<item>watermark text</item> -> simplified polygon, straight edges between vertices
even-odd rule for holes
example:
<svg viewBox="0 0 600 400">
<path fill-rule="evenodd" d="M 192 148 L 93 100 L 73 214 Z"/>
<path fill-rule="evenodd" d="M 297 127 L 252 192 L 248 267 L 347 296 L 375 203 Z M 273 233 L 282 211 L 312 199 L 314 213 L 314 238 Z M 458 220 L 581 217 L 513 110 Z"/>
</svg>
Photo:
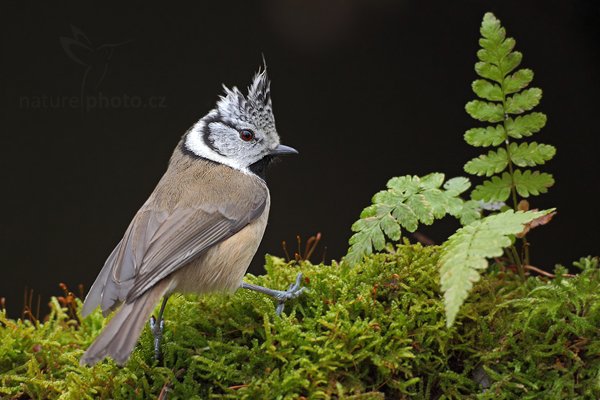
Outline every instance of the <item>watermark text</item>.
<svg viewBox="0 0 600 400">
<path fill-rule="evenodd" d="M 105 95 L 100 92 L 94 95 L 76 96 L 53 96 L 45 95 L 19 96 L 19 108 L 24 109 L 82 109 L 86 111 L 108 109 L 159 109 L 167 107 L 165 96 L 138 96 L 125 94 L 119 95 Z"/>
</svg>

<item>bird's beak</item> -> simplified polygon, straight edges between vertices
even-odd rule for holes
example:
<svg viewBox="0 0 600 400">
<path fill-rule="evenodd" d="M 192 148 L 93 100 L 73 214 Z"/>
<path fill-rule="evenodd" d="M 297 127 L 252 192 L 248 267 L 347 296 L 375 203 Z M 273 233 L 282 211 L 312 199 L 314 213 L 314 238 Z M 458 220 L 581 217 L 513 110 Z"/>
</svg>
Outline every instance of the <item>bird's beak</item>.
<svg viewBox="0 0 600 400">
<path fill-rule="evenodd" d="M 291 147 L 280 144 L 275 149 L 271 150 L 270 154 L 273 155 L 297 154 L 299 154 L 297 150 Z"/>
</svg>

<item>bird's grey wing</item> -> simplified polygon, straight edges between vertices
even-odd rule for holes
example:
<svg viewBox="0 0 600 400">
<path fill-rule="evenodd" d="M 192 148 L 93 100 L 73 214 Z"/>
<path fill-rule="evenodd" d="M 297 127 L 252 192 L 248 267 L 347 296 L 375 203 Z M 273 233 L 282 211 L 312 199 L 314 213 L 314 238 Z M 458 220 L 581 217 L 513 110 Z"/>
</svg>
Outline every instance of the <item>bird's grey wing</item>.
<svg viewBox="0 0 600 400">
<path fill-rule="evenodd" d="M 149 212 L 144 206 L 134 217 L 126 231 L 124 236 L 111 253 L 105 262 L 101 271 L 92 286 L 85 299 L 82 311 L 84 317 L 89 315 L 99 304 L 105 316 L 117 307 L 124 298 L 131 287 L 135 272 L 141 263 L 145 250 L 146 237 L 156 231 L 160 225 L 166 221 L 168 215 L 167 211 L 157 212 Z"/>
<path fill-rule="evenodd" d="M 252 190 L 241 199 L 216 206 L 209 206 L 205 204 L 183 207 L 177 207 L 171 212 L 144 207 L 137 213 L 122 240 L 109 257 L 87 297 L 82 314 L 87 316 L 99 303 L 105 315 L 124 301 L 131 301 L 145 292 L 159 281 L 183 266 L 212 246 L 228 238 L 239 231 L 262 214 L 266 205 L 268 194 L 266 188 L 262 190 Z"/>
<path fill-rule="evenodd" d="M 261 215 L 265 208 L 267 197 L 261 196 L 259 204 L 255 204 L 250 207 L 246 204 L 242 205 L 230 205 L 214 210 L 199 209 L 191 212 L 187 210 L 175 210 L 173 217 L 168 219 L 159 229 L 153 237 L 138 272 L 133 286 L 127 296 L 127 301 L 133 300 L 167 276 L 186 264 L 212 246 L 232 236 Z"/>
</svg>

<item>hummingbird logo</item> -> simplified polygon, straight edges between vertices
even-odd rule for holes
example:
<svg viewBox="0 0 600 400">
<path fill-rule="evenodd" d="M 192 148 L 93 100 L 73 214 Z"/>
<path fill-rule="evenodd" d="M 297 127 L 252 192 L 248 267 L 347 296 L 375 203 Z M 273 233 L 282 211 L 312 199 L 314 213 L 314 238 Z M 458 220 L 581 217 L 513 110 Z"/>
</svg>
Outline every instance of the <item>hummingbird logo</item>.
<svg viewBox="0 0 600 400">
<path fill-rule="evenodd" d="M 113 56 L 115 49 L 131 42 L 132 40 L 111 44 L 94 45 L 81 29 L 71 25 L 72 37 L 60 37 L 60 43 L 69 58 L 84 68 L 81 86 L 81 99 L 86 91 L 97 91 L 107 74 L 110 62 Z"/>
</svg>

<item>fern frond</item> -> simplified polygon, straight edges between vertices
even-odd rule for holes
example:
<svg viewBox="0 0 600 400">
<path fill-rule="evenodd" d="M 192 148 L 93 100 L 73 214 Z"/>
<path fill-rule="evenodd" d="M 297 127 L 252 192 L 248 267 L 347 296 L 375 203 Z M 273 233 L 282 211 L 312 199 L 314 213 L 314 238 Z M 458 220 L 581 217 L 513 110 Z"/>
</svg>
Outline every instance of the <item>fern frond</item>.
<svg viewBox="0 0 600 400">
<path fill-rule="evenodd" d="M 499 83 L 503 83 L 503 76 L 501 70 L 497 66 L 487 62 L 482 61 L 475 64 L 475 70 L 478 75 L 482 77 Z"/>
<path fill-rule="evenodd" d="M 490 180 L 486 180 L 481 184 L 475 187 L 471 194 L 471 199 L 486 202 L 504 202 L 509 198 L 513 185 L 513 181 L 511 175 L 505 171 L 501 177 L 497 176 L 493 176 Z"/>
<path fill-rule="evenodd" d="M 442 251 L 439 263 L 441 279 L 441 287 L 443 292 L 446 311 L 447 324 L 449 328 L 454 322 L 459 309 L 465 300 L 474 283 L 479 280 L 481 271 L 486 269 L 488 265 L 487 258 L 502 256 L 503 249 L 511 245 L 514 236 L 523 230 L 525 224 L 552 211 L 553 210 L 539 211 L 516 212 L 510 210 L 502 213 L 489 216 L 476 221 L 460 229 L 447 240 L 442 246 Z"/>
<path fill-rule="evenodd" d="M 472 200 L 462 202 L 460 210 L 456 213 L 448 212 L 452 215 L 459 219 L 463 226 L 467 225 L 481 218 L 481 212 L 483 208 L 481 203 L 477 201 Z"/>
<path fill-rule="evenodd" d="M 484 122 L 499 122 L 503 121 L 504 117 L 504 111 L 502 105 L 490 102 L 477 100 L 473 100 L 467 104 L 465 108 L 469 115 L 474 118 Z"/>
<path fill-rule="evenodd" d="M 518 139 L 530 136 L 539 131 L 545 126 L 547 119 L 544 113 L 535 112 L 525 115 L 519 116 L 513 120 L 512 118 L 508 118 L 505 122 L 506 132 L 510 137 Z"/>
<path fill-rule="evenodd" d="M 479 79 L 472 83 L 472 89 L 478 96 L 487 100 L 498 101 L 502 101 L 502 89 L 498 84 L 492 83 L 488 81 L 483 79 Z"/>
<path fill-rule="evenodd" d="M 444 184 L 444 174 L 434 173 L 423 177 L 413 176 L 394 177 L 387 182 L 387 190 L 381 191 L 373 196 L 373 204 L 364 209 L 359 220 L 354 223 L 352 227 L 354 233 L 349 242 L 351 246 L 344 260 L 351 265 L 359 263 L 364 256 L 383 249 L 386 243 L 385 236 L 394 241 L 401 239 L 402 229 L 413 233 L 417 228 L 419 223 L 429 225 L 448 214 L 460 219 L 462 223 L 469 223 L 480 217 L 481 209 L 476 201 L 463 201 L 459 196 L 467 190 L 471 184 L 467 178 L 461 177 L 450 179 Z"/>
<path fill-rule="evenodd" d="M 466 162 L 464 168 L 466 172 L 473 175 L 491 177 L 473 190 L 471 199 L 489 202 L 505 201 L 512 195 L 515 210 L 518 202 L 517 194 L 523 197 L 544 193 L 554 181 L 551 175 L 528 171 L 521 172 L 514 167 L 530 167 L 543 164 L 553 158 L 557 149 L 552 146 L 535 142 L 518 144 L 510 141 L 531 136 L 546 125 L 546 116 L 539 112 L 529 112 L 539 104 L 542 96 L 541 88 L 528 87 L 535 76 L 531 69 L 524 68 L 518 69 L 523 57 L 522 53 L 514 50 L 516 40 L 506 36 L 506 31 L 496 17 L 491 13 L 485 13 L 480 29 L 481 37 L 479 41 L 481 48 L 477 53 L 479 61 L 475 65 L 475 70 L 481 79 L 475 80 L 472 84 L 473 91 L 479 99 L 468 102 L 465 107 L 468 114 L 479 121 L 495 123 L 491 126 L 474 128 L 467 131 L 464 136 L 465 142 L 478 147 L 503 146 Z"/>
<path fill-rule="evenodd" d="M 464 167 L 465 171 L 471 174 L 481 176 L 491 176 L 504 170 L 505 170 L 508 164 L 508 156 L 506 150 L 500 147 L 497 151 L 489 151 L 487 155 L 482 155 L 467 162 Z"/>
<path fill-rule="evenodd" d="M 532 109 L 539 104 L 542 96 L 542 91 L 538 88 L 530 88 L 506 98 L 506 106 L 504 110 L 506 113 L 513 114 L 521 114 Z"/>
<path fill-rule="evenodd" d="M 506 138 L 506 132 L 503 125 L 496 125 L 483 128 L 474 128 L 470 129 L 465 133 L 464 138 L 467 143 L 473 146 L 478 147 L 498 146 L 504 142 Z"/>
<path fill-rule="evenodd" d="M 475 187 L 471 194 L 471 199 L 486 202 L 506 201 L 509 197 L 511 192 L 511 188 L 514 187 L 518 194 L 522 197 L 526 198 L 532 195 L 538 195 L 542 193 L 546 193 L 549 187 L 553 186 L 555 181 L 551 174 L 528 170 L 524 171 L 516 169 L 512 177 L 508 172 L 503 173 L 501 177 L 494 176 L 489 180 L 484 181 L 482 184 Z"/>
<path fill-rule="evenodd" d="M 446 183 L 444 183 L 443 187 L 449 195 L 453 196 L 457 196 L 463 193 L 470 188 L 471 184 L 468 178 L 462 177 L 457 177 L 449 179 Z"/>
<path fill-rule="evenodd" d="M 506 76 L 502 83 L 502 87 L 504 94 L 510 94 L 515 93 L 523 89 L 529 85 L 533 79 L 534 75 L 533 71 L 530 69 L 521 69 L 510 75 Z"/>
<path fill-rule="evenodd" d="M 513 163 L 514 164 L 520 167 L 540 165 L 553 158 L 556 152 L 556 148 L 554 146 L 533 142 L 531 143 L 522 143 L 519 145 L 515 143 L 510 143 L 510 157 Z"/>
<path fill-rule="evenodd" d="M 545 173 L 541 173 L 538 171 L 533 171 L 527 170 L 523 172 L 520 170 L 515 170 L 513 178 L 515 187 L 520 196 L 527 198 L 531 195 L 537 195 L 541 193 L 546 193 L 549 187 L 551 187 L 554 183 L 554 179 L 551 174 Z"/>
</svg>

